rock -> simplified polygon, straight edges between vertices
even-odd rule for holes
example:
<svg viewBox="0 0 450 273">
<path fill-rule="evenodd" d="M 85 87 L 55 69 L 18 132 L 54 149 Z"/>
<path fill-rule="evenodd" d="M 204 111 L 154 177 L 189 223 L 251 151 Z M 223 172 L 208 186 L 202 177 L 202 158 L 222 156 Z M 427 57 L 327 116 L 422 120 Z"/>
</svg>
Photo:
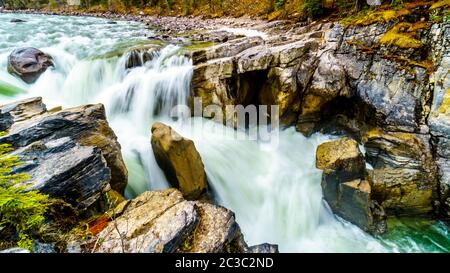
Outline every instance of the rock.
<svg viewBox="0 0 450 273">
<path fill-rule="evenodd" d="M 161 253 L 166 252 L 174 252 L 184 239 L 192 232 L 198 220 L 198 215 L 194 207 L 194 203 L 184 200 L 180 192 L 172 189 L 164 191 L 144 193 L 130 202 L 120 216 L 114 218 L 98 236 L 96 252 L 106 252 L 111 253 L 130 252 L 134 253 L 141 252 Z"/>
<path fill-rule="evenodd" d="M 203 253 L 234 252 L 243 252 L 247 249 L 238 225 L 235 221 L 234 213 L 225 208 L 215 205 L 198 201 L 186 201 L 183 197 L 181 192 L 175 189 L 167 189 L 169 190 L 146 192 L 132 200 L 124 202 L 116 208 L 112 214 L 112 220 L 106 226 L 89 245 L 95 245 L 94 252 L 105 252 L 109 253 L 124 252 L 146 252 L 155 253 L 178 252 L 184 253 L 188 252 Z M 253 252 L 272 251 L 278 248 L 273 245 L 263 245 L 251 248 Z"/>
<path fill-rule="evenodd" d="M 358 143 L 354 140 L 349 138 L 342 138 L 337 140 L 324 143 L 318 146 L 316 153 L 316 167 L 322 170 L 326 173 L 338 173 L 341 177 L 342 180 L 354 179 L 359 178 L 364 178 L 365 173 L 365 163 L 364 158 L 358 147 Z"/>
<path fill-rule="evenodd" d="M 182 251 L 184 252 L 205 253 L 217 253 L 225 251 L 225 247 L 238 237 L 240 233 L 239 227 L 235 221 L 234 213 L 225 208 L 206 203 L 196 202 L 195 204 L 200 220 L 191 238 L 192 242 L 188 243 Z"/>
<path fill-rule="evenodd" d="M 156 123 L 151 127 L 152 135 L 151 142 L 156 161 L 162 169 L 170 183 L 175 187 L 179 188 L 185 198 L 190 199 L 195 199 L 205 192 L 207 185 L 207 179 L 202 160 L 192 140 L 187 139 L 181 136 L 170 127 L 161 123 Z"/>
<path fill-rule="evenodd" d="M 0 250 L 0 253 L 30 253 L 30 251 L 26 249 L 15 247 L 16 248 L 11 248 L 3 250 Z"/>
<path fill-rule="evenodd" d="M 434 24 L 431 29 L 432 38 L 433 58 L 436 68 L 432 76 L 432 81 L 434 85 L 432 102 L 430 115 L 428 120 L 435 150 L 435 156 L 438 169 L 440 205 L 440 212 L 445 218 L 450 219 L 450 128 L 450 78 L 449 74 L 450 66 L 450 42 L 448 38 L 443 38 L 450 36 L 450 27 L 446 24 Z"/>
<path fill-rule="evenodd" d="M 424 215 L 432 212 L 437 195 L 436 191 L 437 185 L 437 173 L 436 164 L 433 159 L 429 136 L 425 135 L 396 132 L 387 132 L 377 129 L 371 129 L 363 137 L 364 146 L 366 150 L 366 160 L 373 166 L 374 170 L 372 174 L 373 186 L 373 192 L 376 199 L 387 211 L 388 213 L 406 215 Z"/>
<path fill-rule="evenodd" d="M 29 84 L 30 84 L 36 81 L 42 73 L 44 73 L 49 67 L 53 67 L 54 65 L 52 57 L 36 48 L 27 47 L 25 48 L 20 48 L 16 49 L 9 55 L 8 60 L 8 72 L 19 77 L 24 81 Z"/>
<path fill-rule="evenodd" d="M 33 243 L 32 252 L 35 253 L 56 253 L 55 247 L 54 244 L 51 244 L 41 243 L 37 241 L 34 241 Z"/>
<path fill-rule="evenodd" d="M 380 6 L 381 4 L 381 0 L 366 0 L 367 5 L 372 6 Z"/>
<path fill-rule="evenodd" d="M 278 246 L 276 245 L 265 243 L 263 244 L 257 245 L 249 247 L 246 252 L 247 253 L 279 253 Z"/>
<path fill-rule="evenodd" d="M 129 51 L 125 53 L 126 55 L 125 67 L 128 69 L 136 67 L 142 66 L 147 62 L 151 61 L 159 48 L 159 46 L 155 46 L 151 45 L 149 46 L 139 47 L 130 49 Z"/>
<path fill-rule="evenodd" d="M 326 201 L 334 213 L 358 226 L 364 230 L 371 233 L 380 234 L 386 232 L 387 227 L 386 222 L 386 216 L 383 209 L 372 197 L 371 185 L 365 178 L 365 163 L 364 158 L 358 147 L 358 142 L 348 138 L 343 138 L 338 140 L 323 143 L 317 148 L 316 157 L 316 167 L 323 170 L 322 180 L 321 184 L 325 201 Z"/>
<path fill-rule="evenodd" d="M 11 19 L 10 22 L 13 23 L 18 23 L 27 22 L 25 20 L 19 19 Z"/>
<path fill-rule="evenodd" d="M 1 125 L 5 119 L 9 120 L 5 135 L 0 137 L 0 144 L 11 144 L 14 150 L 10 153 L 19 157 L 23 164 L 17 167 L 16 171 L 26 171 L 31 177 L 27 183 L 30 187 L 63 199 L 81 210 L 87 209 L 97 201 L 101 194 L 112 188 L 122 193 L 127 183 L 127 172 L 121 156 L 120 147 L 116 137 L 107 123 L 103 105 L 89 105 L 52 112 L 48 112 L 40 97 L 1 106 Z"/>
</svg>

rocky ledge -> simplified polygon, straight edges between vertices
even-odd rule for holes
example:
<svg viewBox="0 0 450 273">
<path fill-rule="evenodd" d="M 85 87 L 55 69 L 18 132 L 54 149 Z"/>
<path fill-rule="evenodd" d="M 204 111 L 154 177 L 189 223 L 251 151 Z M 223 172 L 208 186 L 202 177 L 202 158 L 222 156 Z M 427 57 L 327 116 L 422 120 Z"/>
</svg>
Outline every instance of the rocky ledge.
<svg viewBox="0 0 450 273">
<path fill-rule="evenodd" d="M 6 132 L 0 137 L 0 144 L 12 144 L 12 154 L 18 156 L 23 163 L 14 171 L 19 172 L 27 172 L 30 176 L 29 183 L 31 188 L 46 193 L 55 198 L 61 198 L 80 209 L 87 209 L 97 202 L 101 194 L 112 188 L 122 194 L 127 183 L 127 171 L 121 155 L 120 146 L 114 133 L 107 123 L 104 107 L 100 104 L 94 105 L 88 105 L 67 109 L 58 108 L 47 110 L 40 97 L 29 99 L 0 106 L 0 118 L 1 130 Z"/>
<path fill-rule="evenodd" d="M 390 215 L 450 218 L 450 113 L 449 106 L 450 76 L 448 72 L 450 68 L 450 23 L 445 21 L 438 23 L 429 21 L 429 6 L 418 6 L 408 11 L 408 15 L 398 17 L 396 21 L 388 21 L 347 24 L 337 22 L 289 23 L 278 21 L 260 24 L 252 28 L 256 35 L 238 36 L 230 35 L 222 42 L 188 51 L 194 62 L 192 89 L 193 97 L 201 97 L 203 110 L 212 104 L 226 110 L 226 105 L 278 105 L 282 126 L 296 126 L 297 130 L 307 136 L 317 132 L 348 136 L 364 147 L 363 161 L 370 168 L 357 168 L 353 178 L 340 179 L 338 184 L 352 188 L 367 199 L 361 209 L 376 208 Z M 343 217 L 349 219 L 348 210 L 338 204 L 330 205 L 332 209 Z M 232 121 L 226 124 L 237 124 L 236 115 L 230 115 L 222 121 Z M 332 170 L 325 169 L 324 180 L 328 181 Z M 335 197 L 349 190 L 343 189 L 333 193 Z M 202 36 L 207 37 L 211 31 Z M 324 196 L 330 202 L 330 197 Z"/>
</svg>

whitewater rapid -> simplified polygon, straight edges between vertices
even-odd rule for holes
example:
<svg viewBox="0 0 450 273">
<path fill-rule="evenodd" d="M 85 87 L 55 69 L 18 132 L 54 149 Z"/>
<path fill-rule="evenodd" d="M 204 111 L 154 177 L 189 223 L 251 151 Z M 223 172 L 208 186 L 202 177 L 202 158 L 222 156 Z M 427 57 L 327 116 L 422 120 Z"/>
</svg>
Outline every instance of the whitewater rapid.
<svg viewBox="0 0 450 273">
<path fill-rule="evenodd" d="M 127 48 L 148 42 L 145 36 L 151 34 L 142 24 L 130 22 L 118 22 L 114 26 L 103 19 L 34 15 L 10 15 L 0 14 L 0 36 L 5 38 L 0 42 L 0 88 L 15 89 L 6 95 L 0 95 L 0 103 L 40 95 L 49 108 L 56 106 L 70 107 L 90 103 L 103 103 L 107 112 L 108 120 L 118 137 L 129 173 L 129 184 L 125 195 L 130 198 L 146 190 L 164 189 L 170 186 L 155 160 L 150 143 L 150 127 L 156 121 L 162 121 L 170 125 L 182 135 L 193 140 L 204 162 L 209 182 L 213 189 L 218 202 L 233 211 L 248 243 L 255 244 L 266 242 L 278 244 L 282 252 L 377 252 L 400 251 L 437 251 L 441 250 L 408 237 L 400 243 L 398 238 L 390 239 L 374 238 L 353 225 L 333 215 L 322 199 L 322 193 L 320 184 L 321 172 L 315 168 L 315 151 L 317 146 L 331 137 L 317 134 L 307 139 L 293 128 L 275 132 L 279 139 L 276 143 L 265 143 L 252 140 L 238 140 L 231 135 L 245 133 L 199 117 L 175 120 L 168 117 L 174 105 L 187 105 L 193 69 L 192 60 L 179 54 L 180 46 L 168 45 L 155 52 L 151 61 L 140 67 L 126 70 Z M 34 46 L 53 56 L 56 63 L 55 69 L 47 70 L 33 85 L 27 85 L 6 72 L 7 55 L 18 46 Z M 26 19 L 26 23 L 12 25 L 9 21 L 12 17 Z M 444 229 L 436 228 L 435 233 L 446 233 Z"/>
</svg>

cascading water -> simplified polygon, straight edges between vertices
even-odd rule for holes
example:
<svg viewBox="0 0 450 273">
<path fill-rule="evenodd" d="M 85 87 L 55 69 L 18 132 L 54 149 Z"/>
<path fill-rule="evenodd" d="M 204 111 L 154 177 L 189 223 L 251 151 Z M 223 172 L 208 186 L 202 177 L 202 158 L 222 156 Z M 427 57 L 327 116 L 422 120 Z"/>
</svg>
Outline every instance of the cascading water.
<svg viewBox="0 0 450 273">
<path fill-rule="evenodd" d="M 239 140 L 234 136 L 246 134 L 201 118 L 173 121 L 170 116 L 173 105 L 186 105 L 193 68 L 190 60 L 178 54 L 179 47 L 169 44 L 153 54 L 145 65 L 128 69 L 126 63 L 129 57 L 126 48 L 147 43 L 145 29 L 140 23 L 122 22 L 112 25 L 101 19 L 32 15 L 14 15 L 0 14 L 0 101 L 5 102 L 33 96 L 42 96 L 45 103 L 50 107 L 60 105 L 66 107 L 89 103 L 104 103 L 111 126 L 117 134 L 129 172 L 128 198 L 147 190 L 168 188 L 167 180 L 154 159 L 150 143 L 150 127 L 153 122 L 161 121 L 170 125 L 181 134 L 193 140 L 204 161 L 209 181 L 214 189 L 218 202 L 234 211 L 247 241 L 251 244 L 266 242 L 280 244 L 280 251 L 305 252 L 314 252 L 443 251 L 450 251 L 450 240 L 446 229 L 439 223 L 394 222 L 395 230 L 383 238 L 374 238 L 353 225 L 335 217 L 322 200 L 320 181 L 321 172 L 314 167 L 316 145 L 330 138 L 319 134 L 306 138 L 291 128 L 278 132 L 279 145 L 249 140 Z M 6 73 L 6 58 L 13 48 L 21 46 L 35 46 L 55 57 L 56 68 L 45 72 L 34 85 L 27 85 Z M 13 25 L 9 22 L 12 16 L 27 20 L 26 24 Z"/>
</svg>

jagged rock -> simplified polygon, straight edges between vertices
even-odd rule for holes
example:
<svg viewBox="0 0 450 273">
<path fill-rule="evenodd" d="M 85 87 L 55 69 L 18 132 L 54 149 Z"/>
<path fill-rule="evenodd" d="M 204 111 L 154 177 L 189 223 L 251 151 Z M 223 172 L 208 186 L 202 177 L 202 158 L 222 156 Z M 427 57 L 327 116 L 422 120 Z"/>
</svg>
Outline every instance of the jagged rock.
<svg viewBox="0 0 450 273">
<path fill-rule="evenodd" d="M 174 252 L 183 240 L 191 233 L 198 221 L 198 215 L 194 207 L 194 203 L 184 200 L 180 192 L 173 189 L 159 192 L 146 192 L 130 202 L 121 214 L 110 223 L 107 226 L 98 236 L 98 248 L 94 250 L 97 252 L 130 252 L 134 253 L 141 252 Z"/>
<path fill-rule="evenodd" d="M 366 231 L 377 234 L 386 232 L 387 227 L 386 222 L 386 216 L 383 209 L 372 197 L 371 186 L 369 182 L 365 180 L 365 163 L 364 158 L 358 147 L 358 143 L 351 139 L 347 138 L 343 138 L 338 140 L 322 143 L 317 149 L 316 158 L 316 167 L 323 170 L 322 181 L 322 187 L 324 198 L 334 213 L 353 223 Z"/>
<path fill-rule="evenodd" d="M 248 37 L 238 39 L 206 49 L 196 55 L 196 65 L 194 69 L 192 84 L 194 96 L 201 97 L 204 108 L 210 105 L 216 105 L 224 109 L 226 105 L 275 105 L 279 105 L 279 113 L 282 118 L 283 124 L 289 125 L 295 122 L 300 102 L 296 79 L 297 68 L 310 50 L 317 49 L 318 44 L 314 39 L 296 40 L 290 43 L 275 44 L 268 46 L 261 37 Z"/>
<path fill-rule="evenodd" d="M 183 252 L 208 253 L 216 253 L 225 251 L 225 247 L 238 237 L 240 233 L 238 224 L 235 221 L 234 213 L 225 208 L 206 203 L 196 202 L 195 204 L 200 220 L 191 238 L 192 242 L 186 242 L 189 244 L 183 250 Z"/>
<path fill-rule="evenodd" d="M 132 200 L 124 202 L 111 212 L 112 219 L 105 228 L 96 238 L 94 252 L 148 252 L 152 253 L 171 252 L 198 252 L 202 253 L 221 252 L 244 252 L 247 248 L 235 219 L 234 213 L 220 206 L 196 201 L 186 201 L 179 190 L 172 189 L 161 191 L 146 192 Z M 274 245 L 263 245 L 249 249 L 250 252 L 263 251 L 272 251 L 278 248 Z M 239 243 L 243 247 L 236 247 Z"/>
<path fill-rule="evenodd" d="M 103 105 L 89 105 L 56 111 L 47 111 L 40 97 L 0 106 L 0 124 L 8 124 L 5 127 L 6 133 L 0 137 L 0 143 L 11 144 L 14 150 L 10 153 L 18 156 L 23 164 L 15 168 L 17 172 L 23 171 L 28 173 L 31 177 L 27 183 L 30 187 L 63 199 L 80 209 L 86 209 L 96 202 L 102 193 L 112 188 L 122 193 L 127 183 L 127 172 L 120 153 L 120 147 L 115 135 L 107 123 Z"/>
<path fill-rule="evenodd" d="M 134 48 L 130 49 L 129 51 L 125 53 L 126 57 L 125 63 L 125 67 L 128 69 L 141 66 L 150 61 L 154 58 L 155 53 L 159 50 L 160 47 L 155 45 L 149 45 L 151 46 L 146 46 Z"/>
<path fill-rule="evenodd" d="M 53 60 L 51 56 L 35 48 L 28 47 L 26 48 L 20 48 L 16 49 L 9 55 L 8 60 L 8 72 L 19 77 L 24 81 L 29 84 L 35 82 L 39 77 L 43 73 L 50 67 L 54 66 Z"/>
<path fill-rule="evenodd" d="M 167 178 L 172 185 L 180 190 L 187 199 L 196 199 L 207 189 L 207 179 L 202 160 L 192 140 L 187 139 L 181 136 L 170 127 L 159 122 L 152 125 L 152 134 L 151 143 L 156 160 L 158 164 L 163 170 Z"/>
<path fill-rule="evenodd" d="M 423 215 L 432 211 L 436 199 L 437 177 L 437 172 L 431 149 L 429 136 L 416 134 L 396 132 L 384 132 L 378 129 L 374 129 L 367 132 L 364 136 L 363 140 L 366 151 L 366 159 L 374 168 L 372 175 L 373 186 L 372 186 L 374 197 L 389 213 L 413 215 Z"/>
</svg>

